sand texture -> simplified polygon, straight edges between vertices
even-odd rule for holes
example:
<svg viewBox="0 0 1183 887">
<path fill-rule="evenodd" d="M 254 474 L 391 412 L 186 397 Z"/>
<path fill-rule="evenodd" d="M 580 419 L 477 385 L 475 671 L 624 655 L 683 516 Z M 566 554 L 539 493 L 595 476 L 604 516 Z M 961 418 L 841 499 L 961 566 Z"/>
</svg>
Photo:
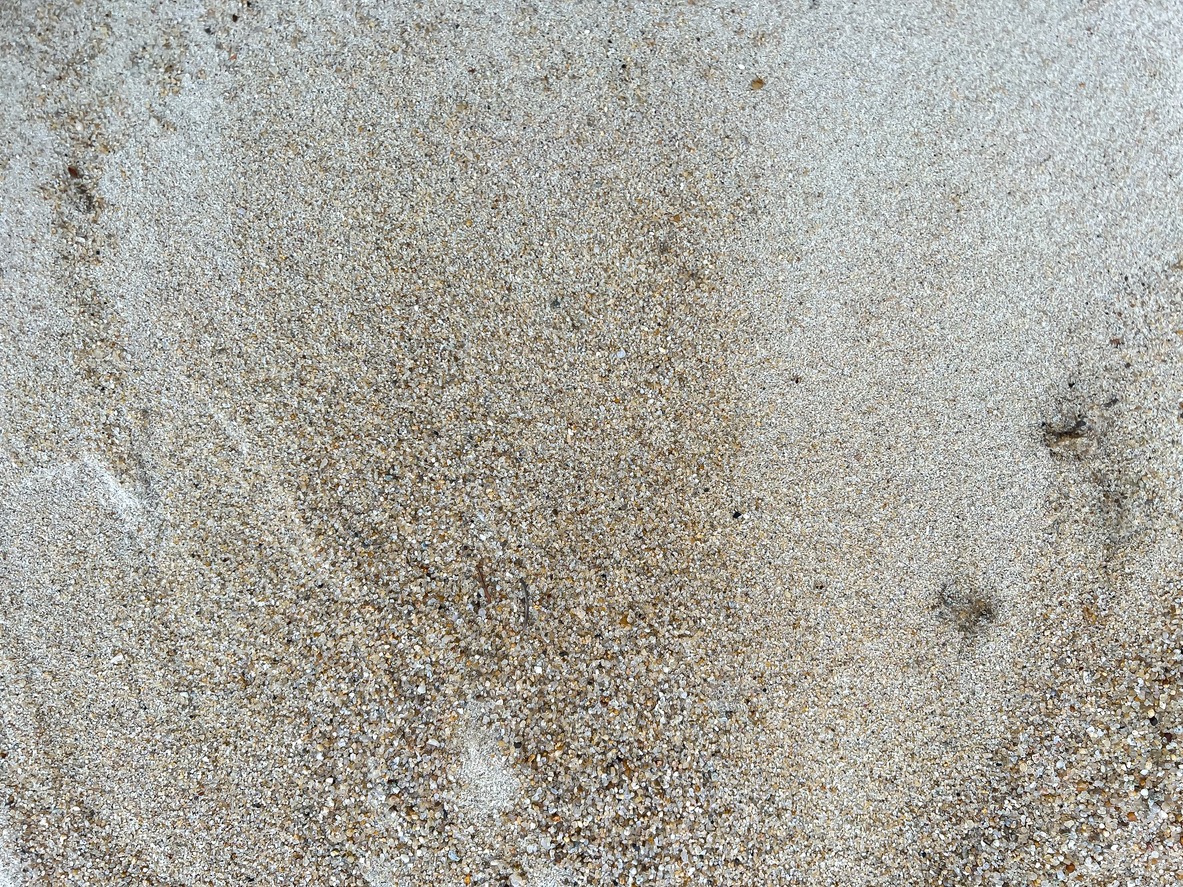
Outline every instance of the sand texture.
<svg viewBox="0 0 1183 887">
<path fill-rule="evenodd" d="M 978 2 L 536 3 L 0 0 L 0 887 L 56 885 L 402 887 L 1139 885 L 1173 885 L 1183 878 L 1183 7 L 1177 0 L 982 0 Z"/>
</svg>

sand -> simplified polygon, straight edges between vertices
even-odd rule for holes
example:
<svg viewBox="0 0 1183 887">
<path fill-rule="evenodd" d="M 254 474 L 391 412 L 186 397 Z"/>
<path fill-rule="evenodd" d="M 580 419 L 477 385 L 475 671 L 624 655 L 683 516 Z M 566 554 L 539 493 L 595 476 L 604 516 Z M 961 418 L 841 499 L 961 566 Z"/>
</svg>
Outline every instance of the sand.
<svg viewBox="0 0 1183 887">
<path fill-rule="evenodd" d="M 1183 658 L 1183 9 L 1177 2 L 873 3 L 808 0 L 751 10 L 717 4 L 99 3 L 82 0 L 0 8 L 0 829 L 0 885 L 774 885 L 1169 885 L 1183 874 L 1178 685 Z"/>
</svg>

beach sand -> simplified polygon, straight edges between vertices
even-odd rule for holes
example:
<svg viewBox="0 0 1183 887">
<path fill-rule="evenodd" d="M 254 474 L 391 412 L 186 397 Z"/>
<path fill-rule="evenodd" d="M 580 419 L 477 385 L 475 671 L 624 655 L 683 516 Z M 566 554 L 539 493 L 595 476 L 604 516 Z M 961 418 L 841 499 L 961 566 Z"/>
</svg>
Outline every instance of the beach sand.
<svg viewBox="0 0 1183 887">
<path fill-rule="evenodd" d="M 165 3 L 16 2 L 0 6 L 0 728 L 0 885 L 494 885 L 1167 885 L 1183 876 L 1179 732 L 1183 731 L 1183 6 L 1176 2 L 871 3 L 807 0 L 752 10 L 721 4 Z"/>
</svg>

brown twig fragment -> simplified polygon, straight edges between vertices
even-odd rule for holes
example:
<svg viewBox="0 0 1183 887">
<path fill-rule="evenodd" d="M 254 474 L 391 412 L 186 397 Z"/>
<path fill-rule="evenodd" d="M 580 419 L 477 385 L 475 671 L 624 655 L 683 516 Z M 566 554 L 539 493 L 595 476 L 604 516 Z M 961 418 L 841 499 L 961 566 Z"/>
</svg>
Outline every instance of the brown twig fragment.
<svg viewBox="0 0 1183 887">
<path fill-rule="evenodd" d="M 491 597 L 484 569 L 483 559 L 478 559 L 476 566 L 476 577 L 480 585 L 486 603 L 490 601 Z"/>
</svg>

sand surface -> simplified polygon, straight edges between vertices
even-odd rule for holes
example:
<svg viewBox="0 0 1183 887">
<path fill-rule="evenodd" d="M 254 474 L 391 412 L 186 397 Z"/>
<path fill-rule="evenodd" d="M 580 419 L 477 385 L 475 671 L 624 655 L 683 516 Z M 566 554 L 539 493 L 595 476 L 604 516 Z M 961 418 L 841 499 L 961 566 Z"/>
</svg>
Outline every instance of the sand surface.
<svg viewBox="0 0 1183 887">
<path fill-rule="evenodd" d="M 1168 885 L 1183 877 L 1183 699 L 1183 4 L 1176 2 L 852 2 L 625 4 L 10 1 L 0 13 L 0 885 L 352 885 L 356 887 L 631 885 Z"/>
</svg>

